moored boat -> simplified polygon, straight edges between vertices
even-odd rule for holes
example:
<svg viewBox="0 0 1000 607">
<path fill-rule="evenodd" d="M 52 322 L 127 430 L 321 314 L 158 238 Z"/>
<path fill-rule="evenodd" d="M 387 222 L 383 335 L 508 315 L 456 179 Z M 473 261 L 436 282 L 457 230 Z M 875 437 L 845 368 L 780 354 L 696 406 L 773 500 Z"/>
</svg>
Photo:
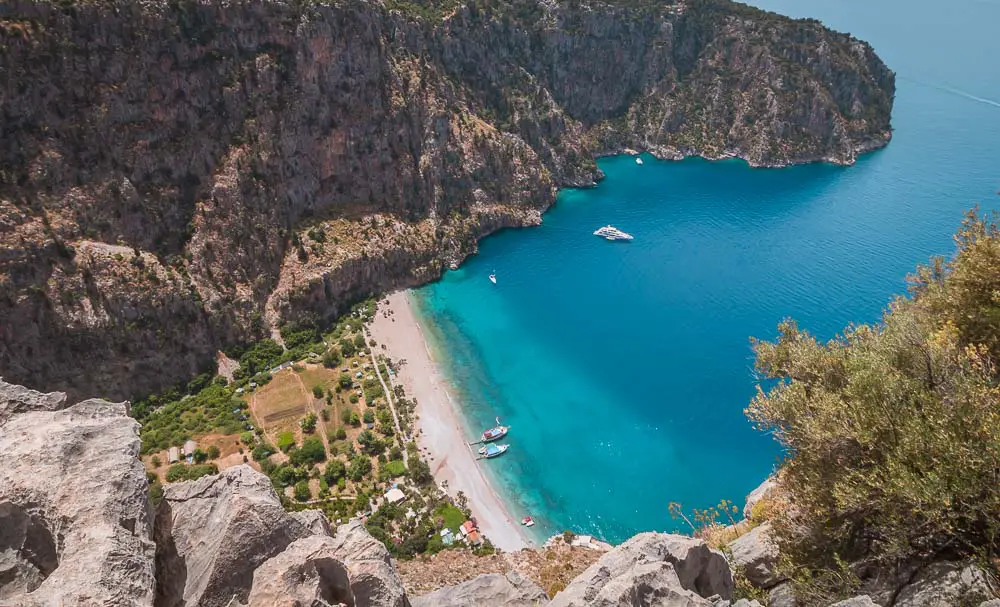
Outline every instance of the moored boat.
<svg viewBox="0 0 1000 607">
<path fill-rule="evenodd" d="M 531 527 L 535 524 L 531 516 L 527 516 L 522 519 L 521 524 L 527 527 Z"/>
<path fill-rule="evenodd" d="M 498 445 L 491 443 L 479 448 L 479 454 L 484 458 L 491 458 L 499 456 L 506 452 L 510 445 Z"/>
<path fill-rule="evenodd" d="M 481 436 L 481 441 L 485 443 L 494 441 L 504 437 L 509 432 L 509 426 L 505 426 L 501 424 L 499 418 L 496 418 L 497 425 L 494 427 L 484 431 Z"/>
<path fill-rule="evenodd" d="M 498 283 L 497 282 L 495 271 L 489 275 L 489 279 L 494 285 Z"/>
</svg>

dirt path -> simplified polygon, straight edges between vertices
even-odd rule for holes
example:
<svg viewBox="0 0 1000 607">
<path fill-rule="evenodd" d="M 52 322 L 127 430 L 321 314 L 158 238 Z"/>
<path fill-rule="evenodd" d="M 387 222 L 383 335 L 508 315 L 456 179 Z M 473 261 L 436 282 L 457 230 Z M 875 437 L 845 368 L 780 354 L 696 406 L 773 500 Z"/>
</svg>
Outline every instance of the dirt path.
<svg viewBox="0 0 1000 607">
<path fill-rule="evenodd" d="M 258 412 L 256 407 L 257 393 L 255 390 L 250 396 L 248 402 L 251 412 L 257 423 L 257 427 L 260 428 L 263 433 L 265 438 L 273 448 L 277 449 L 277 442 L 274 436 L 269 433 L 267 429 L 267 425 L 263 423 L 263 419 Z M 280 454 L 279 460 L 283 461 L 287 460 L 287 456 L 279 451 L 275 455 Z"/>
<path fill-rule="evenodd" d="M 309 410 L 316 415 L 317 421 L 316 431 L 319 432 L 322 443 L 327 454 L 330 455 L 330 447 L 328 442 L 326 422 L 322 419 L 322 403 L 317 410 L 316 400 L 311 391 L 307 389 L 299 374 L 293 370 L 292 372 L 295 376 L 306 403 Z"/>
<path fill-rule="evenodd" d="M 386 383 L 379 370 L 379 365 L 375 355 L 375 348 L 369 348 L 370 355 L 375 372 L 381 384 L 386 396 L 393 418 L 396 434 L 404 444 L 402 451 L 404 465 L 408 468 L 408 450 L 404 448 L 408 438 L 403 435 L 394 401 L 394 395 L 392 391 Z M 366 328 L 362 327 L 362 332 L 365 338 L 366 343 L 370 343 L 370 336 Z"/>
</svg>

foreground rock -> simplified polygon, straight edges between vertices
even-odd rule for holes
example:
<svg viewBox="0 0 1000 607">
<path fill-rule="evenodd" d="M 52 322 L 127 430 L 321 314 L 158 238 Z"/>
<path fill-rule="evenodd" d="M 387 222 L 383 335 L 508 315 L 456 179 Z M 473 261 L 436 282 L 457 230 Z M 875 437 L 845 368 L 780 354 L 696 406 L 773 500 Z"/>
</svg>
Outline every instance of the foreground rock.
<svg viewBox="0 0 1000 607">
<path fill-rule="evenodd" d="M 783 578 L 775 573 L 775 569 L 779 556 L 778 548 L 769 535 L 771 530 L 770 524 L 766 523 L 755 528 L 731 542 L 728 546 L 731 552 L 734 566 L 741 568 L 748 581 L 761 588 L 769 589 L 781 582 Z"/>
<path fill-rule="evenodd" d="M 732 598 L 733 580 L 727 561 L 722 554 L 709 548 L 703 541 L 683 536 L 652 533 L 641 533 L 609 552 L 570 583 L 565 590 L 557 594 L 549 605 L 553 607 L 663 606 L 712 606 L 709 597 Z"/>
<path fill-rule="evenodd" d="M 390 554 L 383 544 L 371 536 L 360 521 L 353 521 L 337 528 L 333 541 L 333 549 L 336 557 L 344 562 L 349 574 L 351 590 L 358 605 L 377 607 L 408 607 L 410 604 L 406 596 L 403 584 L 391 560 Z"/>
<path fill-rule="evenodd" d="M 168 485 L 156 516 L 157 606 L 162 607 L 186 606 L 225 607 L 233 598 L 246 603 L 254 578 L 254 571 L 267 560 L 283 551 L 295 541 L 314 534 L 302 520 L 285 512 L 268 478 L 245 464 L 199 480 Z"/>
<path fill-rule="evenodd" d="M 904 583 L 901 588 L 899 583 L 874 584 L 868 593 L 876 604 L 898 607 L 916 607 L 968 605 L 977 605 L 994 597 L 986 574 L 976 564 L 955 562 L 936 562 L 923 567 L 918 573 L 909 572 L 905 574 Z"/>
<path fill-rule="evenodd" d="M 362 605 L 366 603 L 357 603 L 351 591 L 347 570 L 343 563 L 335 558 L 334 553 L 336 547 L 332 537 L 317 535 L 293 542 L 281 553 L 265 562 L 253 575 L 253 584 L 249 597 L 249 607 L 303 607 L 317 605 Z"/>
<path fill-rule="evenodd" d="M 540 587 L 516 571 L 510 571 L 506 575 L 496 574 L 484 574 L 458 585 L 444 588 L 426 595 L 412 599 L 411 603 L 413 607 L 462 607 L 473 605 L 480 607 L 533 607 L 546 603 L 548 598 Z"/>
<path fill-rule="evenodd" d="M 16 605 L 20 607 L 59 605 L 152 605 L 154 584 L 154 548 L 151 538 L 151 521 L 145 473 L 137 457 L 139 451 L 138 424 L 127 416 L 127 405 L 94 399 L 67 406 L 64 393 L 43 394 L 0 381 L 0 601 L 0 605 Z"/>
</svg>

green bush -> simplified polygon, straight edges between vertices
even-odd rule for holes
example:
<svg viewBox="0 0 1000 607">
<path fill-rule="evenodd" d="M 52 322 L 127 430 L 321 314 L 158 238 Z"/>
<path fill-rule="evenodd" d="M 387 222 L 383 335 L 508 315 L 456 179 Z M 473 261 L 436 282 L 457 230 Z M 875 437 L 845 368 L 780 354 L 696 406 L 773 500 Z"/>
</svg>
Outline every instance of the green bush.
<svg viewBox="0 0 1000 607">
<path fill-rule="evenodd" d="M 290 431 L 286 431 L 278 434 L 278 448 L 283 452 L 287 453 L 296 443 L 294 433 Z"/>
<path fill-rule="evenodd" d="M 295 449 L 290 452 L 290 460 L 292 464 L 297 466 L 305 464 L 323 462 L 326 458 L 326 452 L 321 438 L 313 436 L 305 439 L 301 447 Z"/>
<path fill-rule="evenodd" d="M 312 495 L 309 485 L 307 480 L 301 480 L 296 483 L 294 487 L 294 496 L 297 501 L 307 501 L 311 499 Z"/>
<path fill-rule="evenodd" d="M 326 368 L 336 368 L 343 360 L 339 350 L 335 347 L 331 347 L 324 355 L 322 360 L 323 364 Z"/>
<path fill-rule="evenodd" d="M 347 475 L 349 479 L 355 482 L 359 482 L 372 471 L 372 465 L 370 460 L 367 456 L 361 455 L 357 455 L 351 459 L 350 463 L 347 469 Z"/>
<path fill-rule="evenodd" d="M 207 451 L 207 455 L 209 459 L 216 459 L 220 456 L 220 452 L 219 448 L 215 445 L 211 445 Z"/>
<path fill-rule="evenodd" d="M 836 339 L 822 344 L 791 321 L 781 323 L 777 342 L 754 342 L 758 370 L 771 387 L 758 393 L 747 413 L 760 429 L 772 433 L 788 453 L 781 475 L 781 488 L 794 507 L 779 510 L 772 520 L 781 552 L 805 592 L 844 593 L 852 576 L 831 575 L 850 562 L 852 571 L 883 570 L 899 563 L 925 562 L 946 553 L 951 557 L 994 554 L 1000 526 L 1000 485 L 992 481 L 1000 468 L 1000 384 L 996 364 L 1000 357 L 1000 233 L 994 219 L 988 222 L 971 213 L 955 238 L 960 250 L 951 263 L 938 259 L 911 278 L 912 296 L 895 300 L 879 324 L 850 326 Z"/>
<path fill-rule="evenodd" d="M 167 471 L 166 478 L 167 482 L 174 482 L 190 480 L 194 480 L 203 476 L 218 473 L 218 468 L 214 463 L 194 465 L 190 466 L 182 463 L 178 463 L 171 466 Z"/>
<path fill-rule="evenodd" d="M 385 471 L 389 478 L 393 478 L 401 476 L 406 473 L 406 468 L 402 461 L 398 460 L 391 460 L 382 465 L 382 470 Z"/>
<path fill-rule="evenodd" d="M 253 449 L 252 454 L 252 460 L 259 462 L 266 460 L 271 455 L 276 452 L 274 448 L 266 442 L 262 442 Z"/>
<path fill-rule="evenodd" d="M 315 413 L 309 412 L 300 422 L 300 426 L 305 433 L 310 433 L 314 432 L 316 427 L 317 421 L 317 417 Z"/>
<path fill-rule="evenodd" d="M 346 467 L 343 461 L 336 459 L 332 459 L 327 462 L 324 472 L 323 477 L 329 485 L 334 485 L 346 476 Z"/>
<path fill-rule="evenodd" d="M 314 398 L 318 399 L 322 399 L 324 397 L 324 393 L 322 387 L 318 385 L 313 387 L 312 391 Z"/>
<path fill-rule="evenodd" d="M 339 347 L 340 351 L 344 357 L 349 357 L 353 356 L 356 352 L 356 348 L 354 343 L 350 340 L 344 338 L 339 341 Z"/>
</svg>

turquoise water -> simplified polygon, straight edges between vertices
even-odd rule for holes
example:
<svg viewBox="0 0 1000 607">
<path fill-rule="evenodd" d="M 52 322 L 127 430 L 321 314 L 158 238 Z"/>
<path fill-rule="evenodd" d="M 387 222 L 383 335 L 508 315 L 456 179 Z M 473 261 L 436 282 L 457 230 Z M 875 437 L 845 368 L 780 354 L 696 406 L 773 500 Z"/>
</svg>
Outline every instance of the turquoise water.
<svg viewBox="0 0 1000 607">
<path fill-rule="evenodd" d="M 760 7 L 814 18 L 869 40 L 898 75 L 894 142 L 849 168 L 816 165 L 776 170 L 752 170 L 740 161 L 635 162 L 622 156 L 599 162 L 608 177 L 597 189 L 564 191 L 540 228 L 504 232 L 482 241 L 480 254 L 439 282 L 414 292 L 418 311 L 448 361 L 445 371 L 457 390 L 471 434 L 489 425 L 497 414 L 512 425 L 509 454 L 484 464 L 515 515 L 534 514 L 540 536 L 567 528 L 619 541 L 638 530 L 675 528 L 666 508 L 670 500 L 698 509 L 728 498 L 738 502 L 771 471 L 779 453 L 774 441 L 752 429 L 742 412 L 755 390 L 749 336 L 773 338 L 777 322 L 789 315 L 820 336 L 829 337 L 851 321 L 874 321 L 891 297 L 905 290 L 904 276 L 931 255 L 952 252 L 951 236 L 966 209 L 978 203 L 990 209 L 1000 201 L 1000 39 L 992 31 L 1000 19 L 1000 3 L 981 0 L 956 2 L 839 0 L 760 0 Z M 607 222 L 636 235 L 633 243 L 608 243 L 590 233 Z M 495 268 L 499 285 L 486 280 Z"/>
</svg>

